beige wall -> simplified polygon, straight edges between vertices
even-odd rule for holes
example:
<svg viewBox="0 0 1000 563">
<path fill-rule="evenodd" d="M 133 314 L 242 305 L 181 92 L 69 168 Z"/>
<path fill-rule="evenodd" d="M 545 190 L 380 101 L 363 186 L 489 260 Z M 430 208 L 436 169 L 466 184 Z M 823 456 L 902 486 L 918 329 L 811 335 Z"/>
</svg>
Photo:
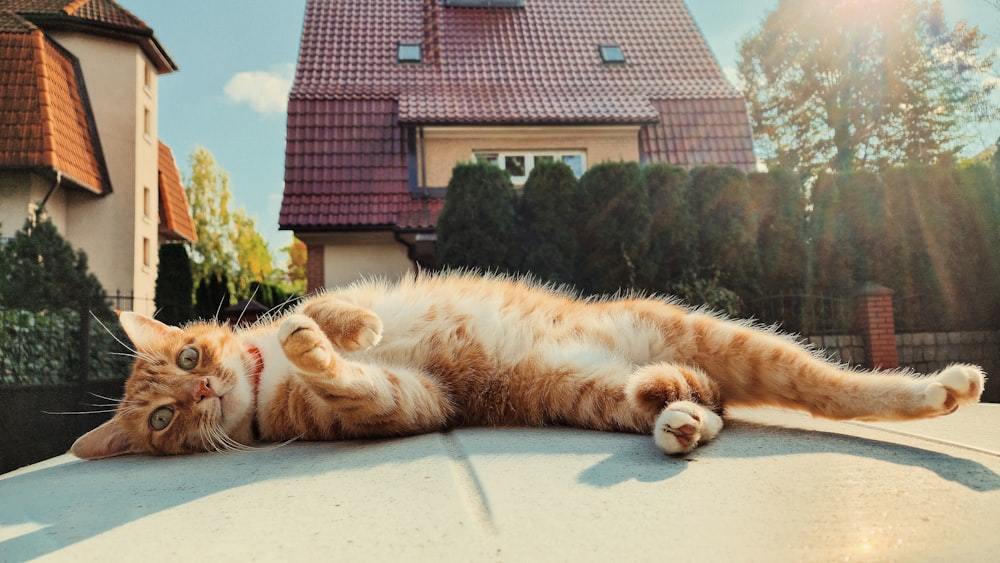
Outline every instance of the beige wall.
<svg viewBox="0 0 1000 563">
<path fill-rule="evenodd" d="M 157 258 L 158 220 L 157 195 L 157 74 L 150 71 L 150 85 L 145 87 L 147 59 L 137 45 L 70 32 L 53 33 L 54 39 L 73 53 L 80 61 L 110 176 L 113 194 L 97 199 L 81 194 L 71 193 L 67 195 L 68 210 L 65 227 L 65 237 L 88 254 L 91 269 L 108 292 L 132 292 L 136 295 L 135 310 L 149 314 L 153 312 Z M 142 203 L 144 188 L 149 188 L 152 194 L 148 216 L 144 216 Z"/>
<path fill-rule="evenodd" d="M 346 285 L 365 277 L 383 277 L 394 280 L 415 271 L 413 263 L 409 260 L 407 247 L 395 239 L 391 231 L 372 231 L 370 232 L 336 233 L 296 233 L 297 237 L 309 246 L 318 245 L 324 246 L 324 287 L 331 288 Z"/>
<path fill-rule="evenodd" d="M 0 177 L 0 237 L 12 237 L 14 233 L 21 229 L 29 215 L 29 210 L 34 210 L 35 206 L 42 201 L 55 182 L 37 174 L 29 172 L 1 172 Z M 65 232 L 66 209 L 64 189 L 57 189 L 49 198 L 46 204 L 46 213 L 60 232 Z"/>
<path fill-rule="evenodd" d="M 514 127 L 423 127 L 424 156 L 422 160 L 426 166 L 426 183 L 422 168 L 418 180 L 423 187 L 439 188 L 447 186 L 454 166 L 459 163 L 472 161 L 475 152 L 502 151 L 579 151 L 586 154 L 586 167 L 608 161 L 639 161 L 638 126 L 554 126 L 538 127 L 521 126 Z"/>
</svg>

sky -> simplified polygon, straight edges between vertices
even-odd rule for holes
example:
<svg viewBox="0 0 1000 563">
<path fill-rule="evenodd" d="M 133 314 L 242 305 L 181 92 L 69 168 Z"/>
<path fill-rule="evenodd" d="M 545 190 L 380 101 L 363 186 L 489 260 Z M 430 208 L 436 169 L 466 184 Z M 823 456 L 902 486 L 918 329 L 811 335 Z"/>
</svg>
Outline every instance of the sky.
<svg viewBox="0 0 1000 563">
<path fill-rule="evenodd" d="M 154 29 L 155 35 L 179 67 L 179 71 L 159 77 L 159 138 L 172 148 L 183 178 L 189 175 L 189 157 L 198 146 L 208 149 L 229 175 L 235 208 L 243 207 L 255 218 L 257 229 L 268 242 L 277 267 L 284 267 L 288 256 L 280 250 L 291 243 L 291 232 L 277 230 L 284 172 L 285 108 L 294 73 L 306 0 L 116 0 Z M 734 77 L 739 40 L 758 28 L 765 15 L 777 5 L 777 0 L 687 0 L 687 5 L 727 76 Z M 948 22 L 964 19 L 977 26 L 987 37 L 987 48 L 1000 50 L 1000 12 L 992 4 L 993 0 L 942 0 Z M 996 140 L 1000 127 L 980 130 L 972 152 L 978 152 Z"/>
</svg>

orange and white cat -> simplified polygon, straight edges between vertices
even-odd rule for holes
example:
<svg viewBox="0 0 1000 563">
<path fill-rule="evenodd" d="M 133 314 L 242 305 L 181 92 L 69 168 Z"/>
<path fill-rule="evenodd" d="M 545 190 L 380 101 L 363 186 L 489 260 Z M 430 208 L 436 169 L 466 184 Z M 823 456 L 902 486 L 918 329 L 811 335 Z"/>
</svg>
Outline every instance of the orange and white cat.
<svg viewBox="0 0 1000 563">
<path fill-rule="evenodd" d="M 137 349 L 134 369 L 113 419 L 75 441 L 70 452 L 84 459 L 132 453 L 171 454 L 237 449 L 258 441 L 325 440 L 409 435 L 463 426 L 525 426 L 566 425 L 597 430 L 652 433 L 656 445 L 668 454 L 682 454 L 716 437 L 723 427 L 722 410 L 727 405 L 769 405 L 798 409 L 831 419 L 914 419 L 952 413 L 960 404 L 977 402 L 986 382 L 981 368 L 956 364 L 931 376 L 856 371 L 827 361 L 774 331 L 652 298 L 586 300 L 521 279 L 453 273 L 407 279 L 398 283 L 366 282 L 309 298 L 292 315 L 239 330 L 205 322 L 178 329 L 134 313 L 120 313 L 120 321 Z"/>
</svg>

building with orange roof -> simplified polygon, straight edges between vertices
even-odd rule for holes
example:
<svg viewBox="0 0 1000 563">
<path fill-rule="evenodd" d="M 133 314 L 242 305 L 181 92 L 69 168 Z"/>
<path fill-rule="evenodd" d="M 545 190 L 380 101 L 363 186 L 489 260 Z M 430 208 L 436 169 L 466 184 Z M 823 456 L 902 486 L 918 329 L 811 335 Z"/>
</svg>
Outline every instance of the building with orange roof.
<svg viewBox="0 0 1000 563">
<path fill-rule="evenodd" d="M 134 309 L 152 313 L 158 244 L 169 240 L 194 241 L 196 234 L 171 150 L 157 139 L 157 77 L 178 69 L 149 26 L 112 0 L 9 0 L 0 7 L 0 146 L 0 238 L 12 236 L 41 206 L 72 246 L 87 252 L 90 268 L 108 292 L 135 295 Z"/>
</svg>

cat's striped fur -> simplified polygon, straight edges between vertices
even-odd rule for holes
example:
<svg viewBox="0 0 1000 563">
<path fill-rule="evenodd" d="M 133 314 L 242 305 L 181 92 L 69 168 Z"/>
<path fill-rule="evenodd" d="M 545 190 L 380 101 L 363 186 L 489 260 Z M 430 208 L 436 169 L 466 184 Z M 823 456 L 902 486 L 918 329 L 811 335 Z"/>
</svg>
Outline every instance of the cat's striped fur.
<svg viewBox="0 0 1000 563">
<path fill-rule="evenodd" d="M 909 419 L 948 414 L 961 404 L 978 401 L 986 379 L 978 366 L 954 365 L 932 376 L 855 371 L 827 361 L 775 331 L 689 309 L 667 300 L 647 298 L 586 300 L 521 279 L 453 273 L 406 279 L 398 283 L 366 282 L 309 298 L 291 315 L 238 331 L 212 324 L 196 324 L 180 330 L 130 312 L 119 316 L 138 353 L 120 410 L 110 422 L 80 438 L 70 451 L 84 459 L 136 452 L 171 454 L 239 447 L 255 441 L 318 440 L 415 434 L 466 425 L 511 426 L 567 425 L 600 430 L 651 433 L 658 446 L 669 454 L 684 453 L 715 437 L 722 428 L 722 410 L 725 405 L 770 405 L 799 409 L 834 419 Z M 182 366 L 181 351 L 198 358 Z"/>
</svg>

